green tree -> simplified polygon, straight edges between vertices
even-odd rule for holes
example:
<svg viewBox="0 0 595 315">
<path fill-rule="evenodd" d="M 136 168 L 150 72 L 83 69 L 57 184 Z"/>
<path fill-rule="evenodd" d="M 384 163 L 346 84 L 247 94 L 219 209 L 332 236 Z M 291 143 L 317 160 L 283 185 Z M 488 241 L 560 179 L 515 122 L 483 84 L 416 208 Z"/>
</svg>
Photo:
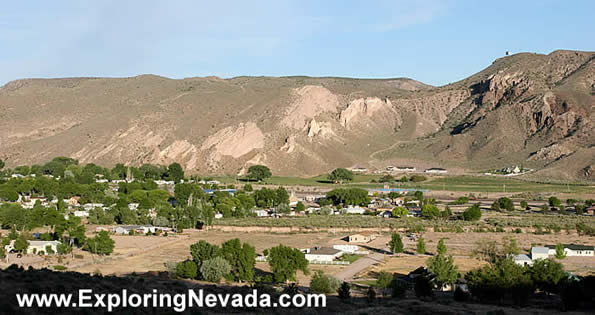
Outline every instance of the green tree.
<svg viewBox="0 0 595 315">
<path fill-rule="evenodd" d="M 457 280 L 458 276 L 458 267 L 454 263 L 453 256 L 447 256 L 442 254 L 438 254 L 429 258 L 426 263 L 429 271 L 435 276 L 434 281 L 435 285 L 439 288 L 443 288 L 447 284 L 453 284 Z"/>
<path fill-rule="evenodd" d="M 558 259 L 564 259 L 566 256 L 564 249 L 564 248 L 563 244 L 559 243 L 557 243 L 555 249 L 555 257 Z"/>
<path fill-rule="evenodd" d="M 254 268 L 256 261 L 256 253 L 254 247 L 247 243 L 242 244 L 240 240 L 236 238 L 237 239 L 232 239 L 225 242 L 221 245 L 221 251 L 222 257 L 228 261 L 231 267 L 231 273 L 234 277 L 235 280 L 244 281 L 251 281 L 254 277 Z"/>
<path fill-rule="evenodd" d="M 203 240 L 198 241 L 200 242 L 195 243 L 190 246 L 190 252 L 193 260 L 197 265 L 200 271 L 203 262 L 205 261 L 221 255 L 221 249 L 217 246 L 209 243 Z"/>
<path fill-rule="evenodd" d="M 425 243 L 424 239 L 421 236 L 418 240 L 417 244 L 416 251 L 418 254 L 425 254 L 426 250 Z"/>
<path fill-rule="evenodd" d="M 550 293 L 557 293 L 558 289 L 558 283 L 565 278 L 567 274 L 562 264 L 552 259 L 548 258 L 549 259 L 539 259 L 534 261 L 532 266 L 529 268 L 529 272 L 533 281 L 538 289 Z"/>
<path fill-rule="evenodd" d="M 422 206 L 421 215 L 427 218 L 432 218 L 439 217 L 440 215 L 440 210 L 436 205 L 430 204 L 425 204 Z"/>
<path fill-rule="evenodd" d="M 302 212 L 306 210 L 304 209 L 306 209 L 304 204 L 300 201 L 298 201 L 298 203 L 296 205 L 296 211 L 298 212 Z"/>
<path fill-rule="evenodd" d="M 169 179 L 174 181 L 175 183 L 179 183 L 184 177 L 184 172 L 180 164 L 175 162 L 168 166 L 167 174 Z"/>
<path fill-rule="evenodd" d="M 444 242 L 444 239 L 440 239 L 437 245 L 437 254 L 440 255 L 446 255 L 447 251 L 447 248 Z"/>
<path fill-rule="evenodd" d="M 308 274 L 308 262 L 306 259 L 304 254 L 300 250 L 282 245 L 279 245 L 270 249 L 268 257 L 268 262 L 274 275 L 275 281 L 280 282 L 285 282 L 289 280 L 295 281 L 297 270 L 301 270 L 304 274 Z"/>
<path fill-rule="evenodd" d="M 528 202 L 526 200 L 522 200 L 520 203 L 521 208 L 524 210 L 526 210 L 528 207 Z"/>
<path fill-rule="evenodd" d="M 354 180 L 353 179 L 353 172 L 344 168 L 338 168 L 334 170 L 327 176 L 328 180 L 332 181 L 336 183 L 341 183 Z"/>
<path fill-rule="evenodd" d="M 204 280 L 217 283 L 224 277 L 230 273 L 232 268 L 229 262 L 222 257 L 215 257 L 210 259 L 203 262 L 200 268 L 200 272 Z"/>
<path fill-rule="evenodd" d="M 93 238 L 88 238 L 85 246 L 83 249 L 90 252 L 101 255 L 108 255 L 112 253 L 115 245 L 115 241 L 111 239 L 107 231 L 101 231 Z"/>
<path fill-rule="evenodd" d="M 29 243 L 24 234 L 20 234 L 16 239 L 14 243 L 14 250 L 19 253 L 26 253 L 29 246 Z"/>
<path fill-rule="evenodd" d="M 5 164 L 5 162 L 4 161 L 0 159 L 0 170 L 4 168 Z"/>
<path fill-rule="evenodd" d="M 404 207 L 399 206 L 392 209 L 392 215 L 395 217 L 406 217 L 409 213 L 409 211 Z"/>
<path fill-rule="evenodd" d="M 176 276 L 180 278 L 194 279 L 196 278 L 198 273 L 197 266 L 195 262 L 191 260 L 181 262 L 177 264 L 176 269 Z"/>
<path fill-rule="evenodd" d="M 470 207 L 466 210 L 463 213 L 463 219 L 466 221 L 476 221 L 480 219 L 481 217 L 481 210 L 479 204 L 474 204 L 474 205 Z"/>
<path fill-rule="evenodd" d="M 558 207 L 561 205 L 561 201 L 556 197 L 555 196 L 551 196 L 548 200 L 550 206 L 553 207 L 557 208 Z"/>
<path fill-rule="evenodd" d="M 272 172 L 271 171 L 267 166 L 261 165 L 252 165 L 254 166 L 250 166 L 248 170 L 246 175 L 248 179 L 253 180 L 255 180 L 259 182 L 263 180 L 272 176 Z"/>
<path fill-rule="evenodd" d="M 502 197 L 497 200 L 497 201 L 501 209 L 505 209 L 509 211 L 515 210 L 514 209 L 514 205 L 511 199 L 506 197 Z"/>
<path fill-rule="evenodd" d="M 391 239 L 390 243 L 389 241 L 389 246 L 390 250 L 394 253 L 402 253 L 404 250 L 404 248 L 402 240 L 400 234 L 396 233 L 393 233 Z"/>
</svg>

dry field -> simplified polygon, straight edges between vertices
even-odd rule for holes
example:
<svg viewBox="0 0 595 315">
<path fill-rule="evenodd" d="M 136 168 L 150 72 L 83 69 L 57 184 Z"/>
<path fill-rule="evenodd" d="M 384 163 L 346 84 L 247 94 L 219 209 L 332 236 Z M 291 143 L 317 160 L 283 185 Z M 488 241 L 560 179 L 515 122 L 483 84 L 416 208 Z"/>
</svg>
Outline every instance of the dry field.
<svg viewBox="0 0 595 315">
<path fill-rule="evenodd" d="M 165 270 L 164 262 L 181 261 L 190 257 L 189 248 L 191 244 L 203 239 L 216 245 L 235 237 L 256 247 L 257 253 L 261 253 L 265 249 L 281 244 L 299 248 L 305 248 L 315 246 L 330 246 L 334 244 L 347 244 L 341 239 L 346 234 L 318 233 L 294 233 L 234 232 L 187 230 L 182 235 L 159 236 L 112 236 L 116 243 L 114 253 L 106 257 L 99 257 L 77 249 L 74 255 L 82 255 L 82 259 L 69 257 L 60 262 L 57 257 L 26 257 L 19 259 L 12 255 L 8 263 L 16 263 L 37 268 L 64 265 L 70 270 L 89 273 L 99 271 L 103 274 L 113 274 L 118 275 Z M 575 233 L 568 234 L 564 232 L 557 234 L 543 235 L 504 233 L 445 233 L 427 232 L 423 234 L 426 243 L 426 248 L 429 253 L 434 253 L 439 239 L 444 238 L 450 254 L 454 256 L 460 271 L 467 271 L 482 265 L 482 261 L 472 257 L 473 250 L 480 239 L 494 240 L 501 243 L 506 238 L 515 238 L 523 252 L 527 252 L 532 245 L 538 245 L 562 243 L 595 244 L 595 237 L 579 236 Z M 386 255 L 383 263 L 368 268 L 359 273 L 359 278 L 372 278 L 378 271 L 386 271 L 404 274 L 424 265 L 429 255 L 414 255 L 416 243 L 406 235 L 402 235 L 406 253 L 395 256 Z M 595 257 L 587 258 L 569 257 L 561 261 L 569 271 L 581 274 L 595 273 Z M 375 249 L 386 249 L 391 234 L 385 233 L 363 247 Z M 329 274 L 336 274 L 343 270 L 344 266 L 311 265 L 311 271 L 322 270 Z M 310 277 L 300 273 L 298 275 L 298 283 L 307 284 Z M 269 271 L 268 264 L 259 262 L 256 266 L 258 270 Z M 2 262 L 0 267 L 5 267 L 6 263 Z"/>
</svg>

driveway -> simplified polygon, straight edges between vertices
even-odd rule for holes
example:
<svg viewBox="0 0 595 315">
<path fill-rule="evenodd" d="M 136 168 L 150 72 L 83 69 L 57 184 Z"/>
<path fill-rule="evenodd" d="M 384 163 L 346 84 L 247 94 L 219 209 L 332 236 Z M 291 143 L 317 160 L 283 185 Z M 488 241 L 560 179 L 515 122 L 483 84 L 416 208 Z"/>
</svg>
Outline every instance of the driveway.
<svg viewBox="0 0 595 315">
<path fill-rule="evenodd" d="M 343 270 L 334 276 L 341 281 L 351 281 L 355 275 L 367 268 L 375 264 L 380 263 L 384 261 L 384 254 L 375 252 L 361 258 L 349 265 Z"/>
</svg>

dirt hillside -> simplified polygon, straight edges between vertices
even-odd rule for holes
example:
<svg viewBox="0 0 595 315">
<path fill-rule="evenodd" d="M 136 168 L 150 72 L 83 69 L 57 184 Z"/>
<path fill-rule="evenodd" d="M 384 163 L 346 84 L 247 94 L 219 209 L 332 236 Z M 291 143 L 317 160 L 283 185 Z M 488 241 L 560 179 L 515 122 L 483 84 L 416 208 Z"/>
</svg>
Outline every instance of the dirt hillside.
<svg viewBox="0 0 595 315">
<path fill-rule="evenodd" d="M 0 156 L 10 166 L 42 162 L 59 155 L 75 157 L 81 161 L 111 165 L 121 162 L 131 164 L 180 162 L 190 172 L 205 174 L 237 174 L 253 163 L 267 164 L 277 174 L 306 176 L 324 172 L 335 167 L 365 166 L 376 168 L 405 163 L 421 168 L 431 166 L 452 167 L 472 171 L 518 164 L 538 169 L 532 176 L 562 179 L 594 180 L 595 162 L 594 112 L 595 100 L 595 52 L 556 51 L 548 55 L 523 53 L 498 59 L 486 69 L 464 80 L 443 87 L 434 87 L 409 79 L 372 79 L 285 77 L 190 78 L 177 80 L 151 75 L 123 78 L 24 79 L 11 82 L 0 88 Z"/>
</svg>

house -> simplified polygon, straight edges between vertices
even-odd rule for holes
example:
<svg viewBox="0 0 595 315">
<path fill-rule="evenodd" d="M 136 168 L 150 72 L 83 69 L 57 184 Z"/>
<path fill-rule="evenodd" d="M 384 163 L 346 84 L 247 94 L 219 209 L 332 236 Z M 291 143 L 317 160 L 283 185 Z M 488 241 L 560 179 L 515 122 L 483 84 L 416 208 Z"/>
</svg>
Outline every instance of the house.
<svg viewBox="0 0 595 315">
<path fill-rule="evenodd" d="M 300 200 L 296 197 L 294 192 L 293 191 L 290 193 L 289 200 L 289 206 L 291 207 L 295 207 L 299 201 Z"/>
<path fill-rule="evenodd" d="M 549 256 L 549 248 L 545 247 L 532 247 L 531 250 L 531 258 L 532 260 L 541 259 L 547 259 Z"/>
<path fill-rule="evenodd" d="M 138 209 L 139 205 L 139 203 L 130 203 L 129 205 L 128 203 L 128 208 L 133 211 Z"/>
<path fill-rule="evenodd" d="M 40 254 L 47 255 L 49 250 L 53 253 L 58 253 L 58 245 L 62 243 L 58 241 L 47 241 L 35 240 L 33 241 L 28 241 L 28 245 L 26 254 Z M 5 247 L 6 252 L 10 252 L 14 251 L 14 245 L 15 241 L 13 240 L 7 245 Z"/>
<path fill-rule="evenodd" d="M 447 170 L 442 168 L 430 168 L 423 171 L 426 173 L 447 173 Z"/>
<path fill-rule="evenodd" d="M 368 172 L 368 169 L 363 167 L 355 167 L 350 169 L 352 170 L 350 171 L 358 173 L 363 173 Z"/>
<path fill-rule="evenodd" d="M 364 214 L 366 210 L 364 208 L 358 207 L 354 207 L 351 205 L 349 205 L 348 208 L 343 209 L 346 214 Z"/>
<path fill-rule="evenodd" d="M 216 219 L 218 219 L 223 218 L 223 214 L 218 212 L 217 212 L 214 217 Z"/>
<path fill-rule="evenodd" d="M 361 233 L 349 235 L 346 240 L 350 243 L 367 243 L 372 241 L 376 239 L 376 235 L 374 233 L 362 232 Z"/>
<path fill-rule="evenodd" d="M 527 255 L 525 254 L 520 254 L 518 255 L 513 255 L 512 257 L 514 262 L 519 265 L 524 266 L 531 266 L 533 263 L 532 259 Z"/>
<path fill-rule="evenodd" d="M 115 227 L 112 231 L 116 234 L 129 235 L 132 230 L 135 233 L 141 234 L 154 233 L 159 230 L 162 231 L 170 231 L 173 229 L 166 227 L 159 227 L 148 225 L 129 225 L 127 226 L 119 226 Z"/>
<path fill-rule="evenodd" d="M 89 203 L 82 205 L 83 209 L 87 211 L 91 210 L 95 208 L 103 208 L 104 206 L 104 204 L 100 203 Z"/>
<path fill-rule="evenodd" d="M 396 170 L 400 172 L 412 172 L 416 171 L 416 168 L 411 166 L 399 166 L 395 168 L 397 169 Z"/>
<path fill-rule="evenodd" d="M 64 199 L 64 201 L 67 205 L 72 206 L 78 206 L 79 204 L 80 196 L 74 196 L 68 199 Z"/>
<path fill-rule="evenodd" d="M 392 211 L 389 210 L 385 210 L 383 211 L 378 214 L 379 217 L 388 218 L 392 218 L 393 216 Z"/>
<path fill-rule="evenodd" d="M 253 213 L 255 213 L 257 217 L 267 217 L 269 216 L 269 212 L 267 210 L 261 209 L 257 209 L 253 210 Z"/>
<path fill-rule="evenodd" d="M 355 245 L 333 245 L 333 248 L 339 250 L 343 251 L 345 253 L 353 254 L 359 251 L 359 246 Z"/>
<path fill-rule="evenodd" d="M 88 217 L 89 215 L 89 211 L 85 210 L 76 210 L 78 211 L 74 211 L 73 214 L 76 217 Z"/>
<path fill-rule="evenodd" d="M 595 250 L 594 246 L 581 245 L 575 244 L 563 244 L 565 256 L 580 256 L 589 257 L 594 255 Z M 547 245 L 548 250 L 548 254 L 552 256 L 556 254 L 556 245 Z"/>
<path fill-rule="evenodd" d="M 305 253 L 305 258 L 310 262 L 331 262 L 343 255 L 343 251 L 334 248 L 326 247 L 312 247 L 314 248 L 309 248 L 301 251 Z"/>
<path fill-rule="evenodd" d="M 14 178 L 24 178 L 25 176 L 21 174 L 12 174 L 11 177 Z"/>
</svg>

